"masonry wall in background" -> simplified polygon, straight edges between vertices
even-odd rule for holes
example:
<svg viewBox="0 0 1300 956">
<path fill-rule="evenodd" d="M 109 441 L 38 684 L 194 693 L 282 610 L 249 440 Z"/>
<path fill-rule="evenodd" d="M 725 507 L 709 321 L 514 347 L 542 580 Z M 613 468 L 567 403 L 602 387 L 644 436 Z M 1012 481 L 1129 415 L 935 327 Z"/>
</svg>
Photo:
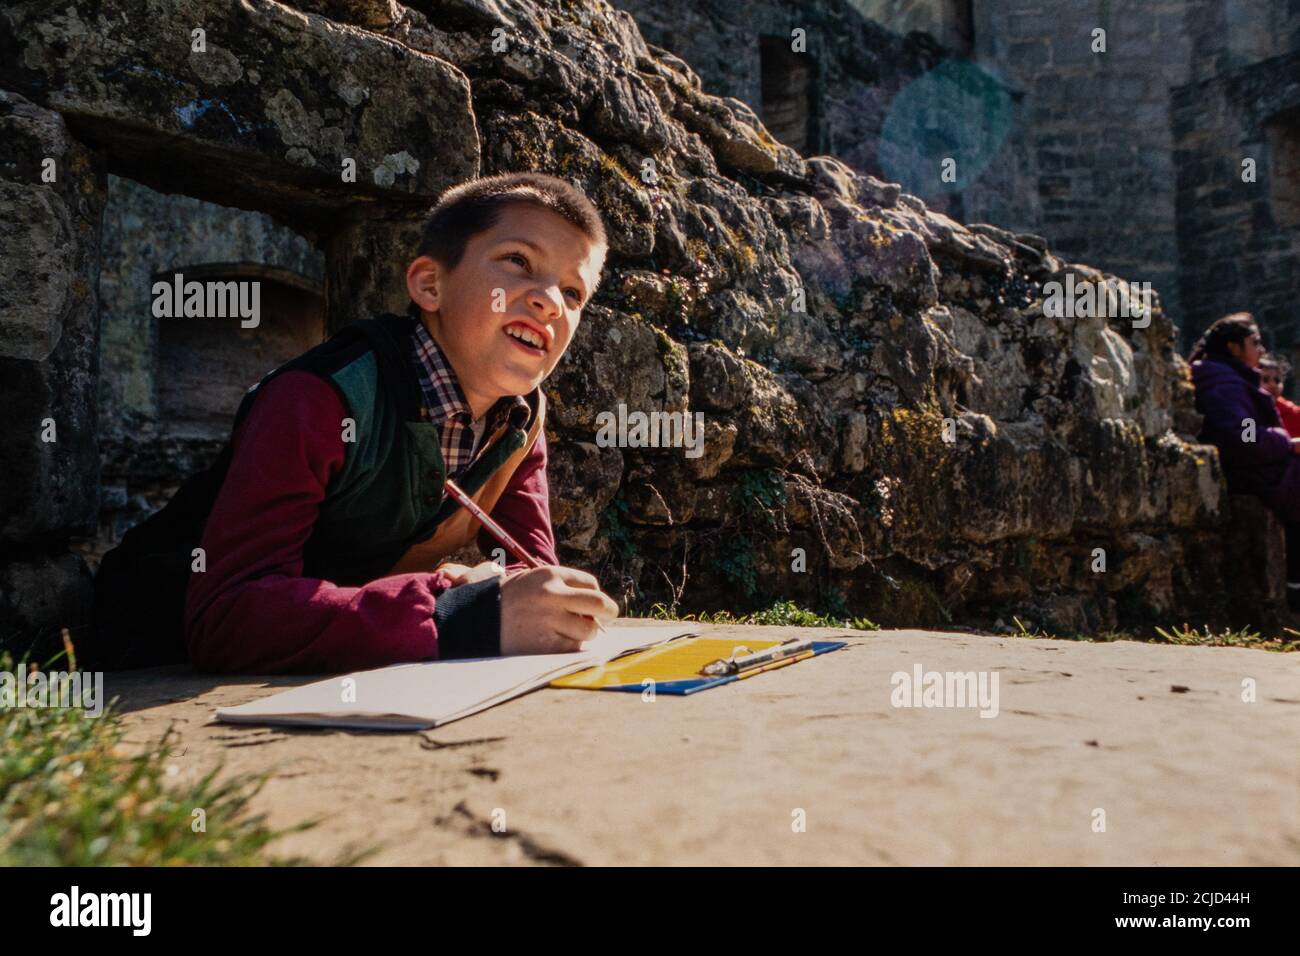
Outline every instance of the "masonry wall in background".
<svg viewBox="0 0 1300 956">
<path fill-rule="evenodd" d="M 1289 125 L 1279 108 L 1267 116 L 1242 96 L 1263 95 L 1275 106 L 1293 99 L 1286 55 L 1300 52 L 1300 8 L 1286 0 L 1172 0 L 1160 3 L 1116 3 L 1105 0 L 765 0 L 744 4 L 683 0 L 622 0 L 651 40 L 685 57 L 709 83 L 763 112 L 763 93 L 753 80 L 764 38 L 806 28 L 817 65 L 810 96 L 818 104 L 819 148 L 865 172 L 898 182 L 929 205 L 966 223 L 985 222 L 1046 237 L 1062 253 L 1154 285 L 1180 330 L 1180 348 L 1185 352 L 1209 322 L 1228 311 L 1257 310 L 1272 348 L 1292 350 L 1296 313 L 1283 307 L 1292 287 L 1280 278 L 1282 272 L 1299 273 L 1293 225 L 1262 223 L 1271 238 L 1250 234 L 1254 249 L 1240 249 L 1248 279 L 1224 258 L 1232 248 L 1218 239 L 1202 241 L 1205 223 L 1181 213 L 1212 189 L 1248 206 L 1262 197 L 1234 187 L 1226 159 L 1251 143 L 1260 154 L 1291 156 Z M 957 183 L 941 182 L 941 161 L 957 158 Z M 1239 89 L 1255 63 L 1259 65 L 1258 95 Z M 1095 29 L 1105 29 L 1105 53 L 1093 52 Z M 1211 233 L 1235 229 L 1221 210 Z M 1246 129 L 1234 111 L 1251 116 Z"/>
<path fill-rule="evenodd" d="M 987 221 L 1021 225 L 1048 237 L 1065 252 L 1154 284 L 1179 326 L 1185 351 L 1215 318 L 1232 311 L 1256 311 L 1270 346 L 1287 352 L 1295 347 L 1296 311 L 1282 308 L 1282 272 L 1300 273 L 1294 229 L 1277 229 L 1265 215 L 1268 170 L 1261 168 L 1258 186 L 1242 184 L 1240 162 L 1249 146 L 1262 155 L 1266 121 L 1297 98 L 1294 56 L 1300 52 L 1300 8 L 1286 0 L 1187 0 L 1161 4 L 1088 2 L 1060 4 L 1037 0 L 976 1 L 976 62 L 1002 73 L 1013 86 L 1024 89 L 1031 109 L 1013 147 L 1031 163 L 1023 175 L 1008 179 L 1006 186 L 1037 195 L 1036 221 L 998 195 L 968 194 L 968 212 Z M 1106 29 L 1107 53 L 1090 52 L 1091 30 Z M 1235 248 L 1212 237 L 1230 232 L 1240 239 Z M 1240 203 L 1233 214 L 1223 207 Z"/>
<path fill-rule="evenodd" d="M 1005 223 L 1043 234 L 1065 253 L 1153 284 L 1169 314 L 1181 324 L 1182 311 L 1173 200 L 1175 170 L 1169 120 L 1169 88 L 1186 81 L 1190 71 L 1191 43 L 1186 31 L 1186 4 L 1079 2 L 1065 4 L 1036 0 L 977 3 L 975 62 L 1001 75 L 1026 98 L 1023 122 L 1006 146 L 1008 154 L 1022 156 L 1023 167 L 995 166 L 968 196 L 967 212 L 973 220 Z M 1105 53 L 1093 52 L 1095 29 L 1105 30 Z M 1027 212 L 1015 193 L 1034 195 L 1037 205 Z"/>
<path fill-rule="evenodd" d="M 1188 82 L 1172 91 L 1171 120 L 1177 166 L 1176 205 L 1187 336 L 1198 334 L 1221 314 L 1244 309 L 1257 313 L 1269 347 L 1300 359 L 1300 159 L 1300 7 L 1251 0 L 1237 4 L 1211 5 L 1197 10 L 1195 70 Z M 1243 160 L 1252 160 L 1253 182 L 1245 182 Z"/>
<path fill-rule="evenodd" d="M 865 16 L 900 34 L 918 32 L 931 35 L 948 49 L 959 55 L 970 55 L 975 33 L 975 10 L 978 0 L 849 0 L 850 4 Z"/>
<path fill-rule="evenodd" d="M 741 100 L 753 109 L 779 141 L 795 148 L 803 155 L 832 154 L 860 171 L 893 180 L 878 154 L 890 103 L 897 94 L 948 56 L 935 38 L 922 32 L 907 37 L 872 20 L 848 0 L 820 0 L 808 4 L 789 0 L 757 0 L 740 5 L 729 0 L 667 0 L 622 0 L 614 5 L 632 13 L 648 41 L 676 53 L 698 71 L 713 92 Z M 960 214 L 960 192 L 937 182 L 935 188 L 923 189 L 919 183 L 904 184 L 937 210 Z M 792 30 L 804 30 L 805 51 L 793 52 Z M 797 116 L 798 103 L 804 103 L 804 116 Z"/>
</svg>

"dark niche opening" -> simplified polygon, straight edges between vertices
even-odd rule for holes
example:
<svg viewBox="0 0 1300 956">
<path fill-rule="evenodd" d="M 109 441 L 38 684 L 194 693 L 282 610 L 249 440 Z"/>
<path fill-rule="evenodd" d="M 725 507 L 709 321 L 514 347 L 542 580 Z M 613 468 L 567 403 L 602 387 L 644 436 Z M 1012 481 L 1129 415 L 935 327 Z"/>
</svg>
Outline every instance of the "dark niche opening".
<svg viewBox="0 0 1300 956">
<path fill-rule="evenodd" d="M 815 72 L 813 59 L 805 52 L 793 52 L 790 37 L 760 36 L 761 93 L 761 120 L 776 140 L 802 153 L 814 148 Z"/>
<path fill-rule="evenodd" d="M 944 18 L 945 33 L 943 43 L 961 56 L 972 57 L 974 49 L 974 17 L 973 0 L 945 0 Z"/>
</svg>

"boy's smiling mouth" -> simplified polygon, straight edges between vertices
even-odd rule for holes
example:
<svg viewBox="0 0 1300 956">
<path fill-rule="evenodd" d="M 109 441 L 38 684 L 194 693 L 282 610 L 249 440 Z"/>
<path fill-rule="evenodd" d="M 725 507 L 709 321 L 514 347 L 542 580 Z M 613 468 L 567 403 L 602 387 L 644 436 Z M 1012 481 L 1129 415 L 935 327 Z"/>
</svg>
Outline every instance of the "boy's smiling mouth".
<svg viewBox="0 0 1300 956">
<path fill-rule="evenodd" d="M 548 339 L 545 333 L 533 324 L 520 321 L 514 321 L 503 327 L 503 333 L 512 339 L 515 344 L 529 353 L 538 356 L 544 356 L 548 350 Z"/>
</svg>

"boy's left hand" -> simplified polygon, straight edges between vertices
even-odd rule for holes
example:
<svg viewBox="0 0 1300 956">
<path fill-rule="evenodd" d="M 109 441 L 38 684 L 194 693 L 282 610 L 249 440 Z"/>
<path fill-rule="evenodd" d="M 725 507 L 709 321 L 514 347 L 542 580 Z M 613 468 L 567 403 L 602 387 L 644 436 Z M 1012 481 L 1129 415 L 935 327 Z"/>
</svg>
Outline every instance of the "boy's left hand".
<svg viewBox="0 0 1300 956">
<path fill-rule="evenodd" d="M 504 580 L 506 576 L 506 571 L 499 563 L 489 561 L 481 563 L 473 567 L 452 563 L 448 563 L 438 566 L 436 570 L 445 573 L 451 580 L 453 586 L 474 583 L 495 577 Z"/>
</svg>

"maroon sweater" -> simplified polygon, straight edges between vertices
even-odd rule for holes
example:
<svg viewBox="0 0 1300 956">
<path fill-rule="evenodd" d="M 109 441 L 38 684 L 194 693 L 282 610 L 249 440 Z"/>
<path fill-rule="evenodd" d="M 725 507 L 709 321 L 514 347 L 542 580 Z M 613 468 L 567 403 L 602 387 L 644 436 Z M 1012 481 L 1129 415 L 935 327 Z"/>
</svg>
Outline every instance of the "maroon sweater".
<svg viewBox="0 0 1300 956">
<path fill-rule="evenodd" d="M 192 574 L 186 597 L 186 640 L 191 660 L 201 670 L 254 673 L 317 673 L 367 669 L 405 662 L 499 653 L 499 584 L 495 580 L 453 587 L 445 573 L 408 573 L 379 578 L 360 587 L 345 587 L 303 576 L 303 553 L 331 479 L 343 465 L 345 450 L 338 423 L 347 415 L 342 400 L 330 384 L 311 373 L 291 370 L 268 382 L 233 437 L 233 458 L 200 542 L 207 560 L 205 572 Z M 490 514 L 524 547 L 543 562 L 558 563 L 549 513 L 545 434 L 541 432 Z M 498 545 L 483 532 L 478 541 L 485 554 Z"/>
</svg>

